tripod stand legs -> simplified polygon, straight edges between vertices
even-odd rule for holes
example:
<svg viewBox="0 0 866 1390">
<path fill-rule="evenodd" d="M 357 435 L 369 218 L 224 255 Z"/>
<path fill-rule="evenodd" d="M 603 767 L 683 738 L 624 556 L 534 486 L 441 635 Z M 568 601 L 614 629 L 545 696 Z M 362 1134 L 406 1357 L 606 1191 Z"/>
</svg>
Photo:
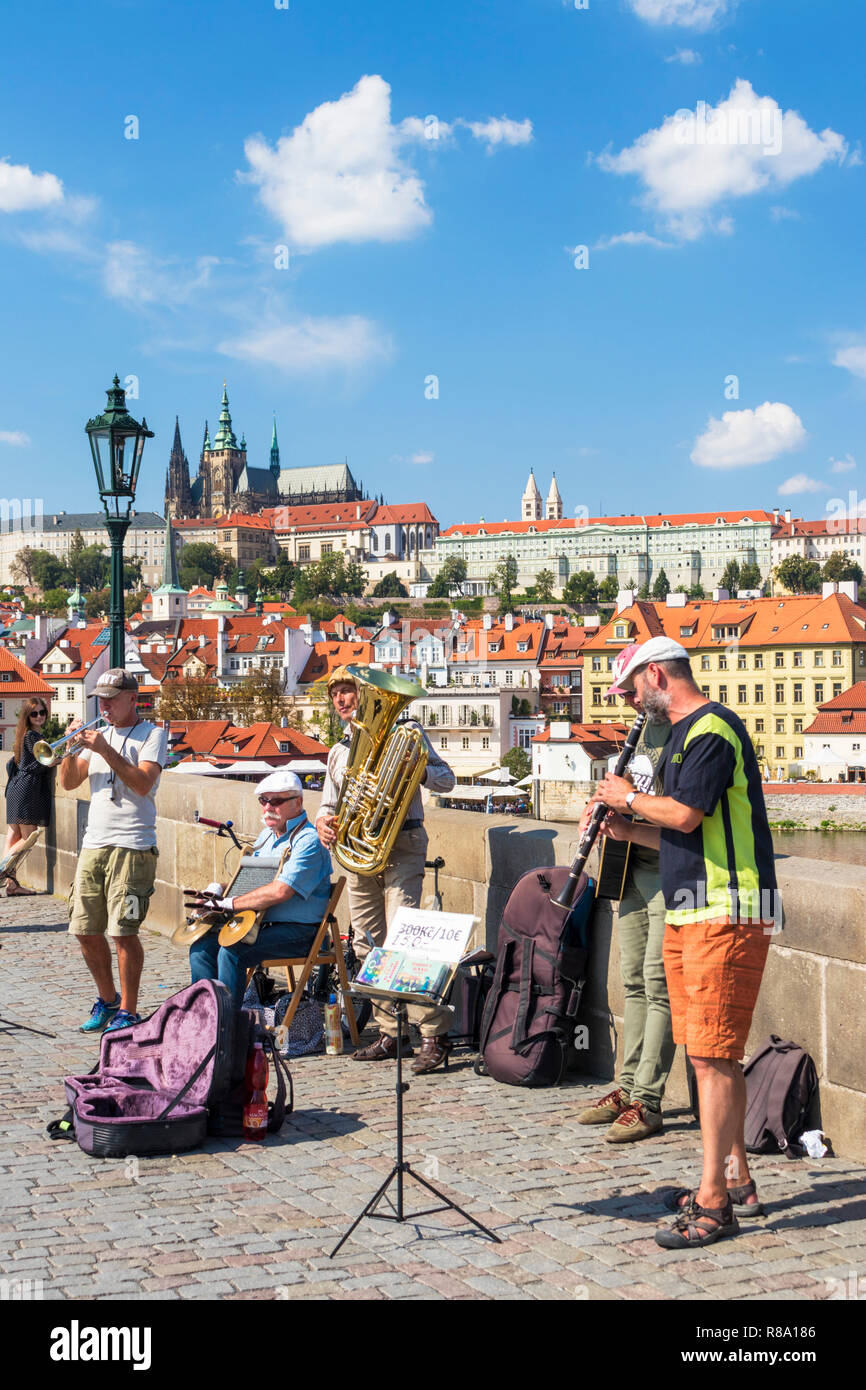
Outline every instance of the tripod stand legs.
<svg viewBox="0 0 866 1390">
<path fill-rule="evenodd" d="M 404 1028 L 408 1026 L 406 1004 L 396 1001 L 395 1010 L 397 1021 L 397 1057 L 396 1106 L 397 1132 L 396 1137 L 397 1159 L 388 1176 L 331 1252 L 329 1258 L 333 1258 L 365 1217 L 403 1223 L 416 1220 L 420 1217 L 451 1209 L 456 1211 L 467 1221 L 496 1243 L 501 1243 L 500 1238 L 466 1212 L 442 1192 L 414 1171 L 409 1163 L 403 1159 L 403 1096 L 409 1085 L 402 1080 L 402 1068 Z M 404 1174 L 432 1193 L 442 1205 L 405 1215 L 403 1206 Z M 389 1185 L 397 1179 L 397 1205 L 392 1213 L 376 1212 L 376 1208 L 383 1197 L 390 1202 L 386 1195 Z"/>
</svg>

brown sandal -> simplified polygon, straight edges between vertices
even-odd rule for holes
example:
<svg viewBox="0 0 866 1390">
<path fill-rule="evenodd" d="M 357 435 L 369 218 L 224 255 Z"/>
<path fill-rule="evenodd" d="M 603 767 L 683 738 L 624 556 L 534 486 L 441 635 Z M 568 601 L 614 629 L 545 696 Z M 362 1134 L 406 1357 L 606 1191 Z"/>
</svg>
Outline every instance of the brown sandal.
<svg viewBox="0 0 866 1390">
<path fill-rule="evenodd" d="M 728 1196 L 732 1203 L 734 1217 L 741 1219 L 764 1215 L 765 1209 L 762 1202 L 748 1203 L 745 1199 L 751 1195 L 757 1196 L 754 1179 L 747 1183 L 736 1187 L 728 1188 Z M 685 1211 L 697 1198 L 697 1189 L 678 1188 L 664 1198 L 663 1205 L 669 1211 L 674 1212 Z"/>
<path fill-rule="evenodd" d="M 703 1247 L 725 1238 L 736 1235 L 740 1229 L 729 1198 L 724 1207 L 717 1209 L 704 1208 L 693 1200 L 687 1209 L 679 1211 L 673 1226 L 655 1232 L 656 1243 L 666 1249 L 683 1249 Z"/>
</svg>

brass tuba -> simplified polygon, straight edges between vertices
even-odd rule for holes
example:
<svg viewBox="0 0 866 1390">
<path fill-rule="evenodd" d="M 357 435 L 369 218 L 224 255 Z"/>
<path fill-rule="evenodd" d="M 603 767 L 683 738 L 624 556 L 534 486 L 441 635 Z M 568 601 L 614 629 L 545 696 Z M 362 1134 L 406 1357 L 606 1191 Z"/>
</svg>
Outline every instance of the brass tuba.
<svg viewBox="0 0 866 1390">
<path fill-rule="evenodd" d="M 347 766 L 336 808 L 336 840 L 333 852 L 339 864 L 350 872 L 371 876 L 382 872 L 425 771 L 428 756 L 423 735 L 417 728 L 395 727 L 398 716 L 407 705 L 424 694 L 423 687 L 410 680 L 367 667 L 349 666 L 346 671 L 358 682 L 359 699 L 357 715 L 351 722 L 353 731 Z"/>
</svg>

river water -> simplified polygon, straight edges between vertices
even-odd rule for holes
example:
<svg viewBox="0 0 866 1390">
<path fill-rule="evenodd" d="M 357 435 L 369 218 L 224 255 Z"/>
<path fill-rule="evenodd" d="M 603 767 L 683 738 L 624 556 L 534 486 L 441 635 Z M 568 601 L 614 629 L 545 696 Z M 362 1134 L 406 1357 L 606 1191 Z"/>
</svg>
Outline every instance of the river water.
<svg viewBox="0 0 866 1390">
<path fill-rule="evenodd" d="M 773 828 L 772 833 L 775 852 L 778 857 L 790 855 L 866 866 L 866 833 L 858 831 L 849 832 L 786 830 Z"/>
</svg>

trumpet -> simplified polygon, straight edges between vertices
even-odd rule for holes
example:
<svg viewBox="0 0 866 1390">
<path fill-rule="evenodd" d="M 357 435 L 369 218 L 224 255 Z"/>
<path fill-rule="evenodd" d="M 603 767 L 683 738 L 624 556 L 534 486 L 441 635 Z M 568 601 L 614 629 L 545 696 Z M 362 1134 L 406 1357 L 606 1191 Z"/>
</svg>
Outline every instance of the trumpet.
<svg viewBox="0 0 866 1390">
<path fill-rule="evenodd" d="M 79 748 L 78 739 L 82 732 L 91 729 L 100 729 L 108 726 L 109 721 L 102 716 L 98 716 L 88 723 L 77 728 L 52 743 L 45 740 L 38 740 L 33 747 L 33 756 L 42 766 L 51 767 L 55 765 L 70 753 L 77 752 Z"/>
</svg>

